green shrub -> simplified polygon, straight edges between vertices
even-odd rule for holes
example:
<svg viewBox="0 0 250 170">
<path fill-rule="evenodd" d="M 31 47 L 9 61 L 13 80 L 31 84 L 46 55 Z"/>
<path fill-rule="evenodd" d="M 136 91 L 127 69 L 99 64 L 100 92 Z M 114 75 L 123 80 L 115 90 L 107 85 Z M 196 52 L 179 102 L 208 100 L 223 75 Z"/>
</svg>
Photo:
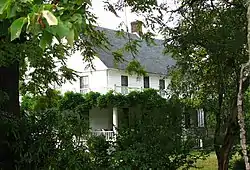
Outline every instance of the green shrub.
<svg viewBox="0 0 250 170">
<path fill-rule="evenodd" d="M 66 92 L 63 97 L 59 102 L 59 109 L 62 110 L 71 110 L 76 108 L 77 106 L 85 103 L 85 99 L 82 94 L 78 93 L 70 92 Z"/>
<path fill-rule="evenodd" d="M 233 164 L 232 170 L 245 170 L 245 164 L 243 159 L 238 159 L 234 161 Z"/>
<path fill-rule="evenodd" d="M 92 161 L 92 166 L 96 168 L 97 169 L 106 169 L 111 167 L 110 162 L 111 156 L 109 152 L 109 149 L 112 147 L 109 142 L 107 142 L 104 136 L 93 136 L 87 141 L 87 145 L 90 153 L 90 157 Z"/>
<path fill-rule="evenodd" d="M 155 90 L 150 89 L 143 92 L 132 92 L 126 96 L 112 92 L 102 95 L 92 92 L 88 94 L 84 95 L 77 93 L 69 92 L 60 97 L 56 97 L 56 95 L 33 97 L 27 97 L 22 103 L 24 113 L 18 126 L 20 130 L 16 136 L 16 142 L 12 149 L 21 156 L 17 160 L 16 164 L 19 169 L 76 169 L 172 169 L 177 169 L 181 167 L 190 167 L 194 165 L 196 160 L 200 158 L 200 153 L 196 153 L 192 152 L 193 145 L 191 140 L 183 140 L 182 116 L 185 105 L 175 96 L 168 100 L 161 98 Z M 118 129 L 119 133 L 116 143 L 109 143 L 102 137 L 93 137 L 89 138 L 89 131 L 88 118 L 89 110 L 93 107 L 105 108 L 106 106 L 113 107 L 132 107 L 138 109 L 130 113 L 131 118 L 128 126 Z M 34 109 L 35 103 L 41 103 Z M 48 103 L 44 98 L 54 102 Z M 188 135 L 186 139 L 192 139 Z"/>
<path fill-rule="evenodd" d="M 84 124 L 86 123 L 79 119 L 79 117 L 76 113 L 72 112 L 61 112 L 56 109 L 49 109 L 42 112 L 36 112 L 30 113 L 22 117 L 22 122 L 20 125 L 21 130 L 20 131 L 18 139 L 19 139 L 15 147 L 16 151 L 20 154 L 20 158 L 17 162 L 18 169 L 65 169 L 66 167 L 70 169 L 78 169 L 85 166 L 89 164 L 89 155 L 86 151 L 87 149 L 81 139 L 86 138 L 88 130 Z"/>
</svg>

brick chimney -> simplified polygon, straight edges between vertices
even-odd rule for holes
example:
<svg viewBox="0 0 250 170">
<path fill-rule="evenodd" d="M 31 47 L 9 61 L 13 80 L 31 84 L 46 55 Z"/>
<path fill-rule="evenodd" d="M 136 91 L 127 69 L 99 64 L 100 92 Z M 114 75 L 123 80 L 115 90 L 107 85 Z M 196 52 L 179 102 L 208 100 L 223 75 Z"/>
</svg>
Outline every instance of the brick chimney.
<svg viewBox="0 0 250 170">
<path fill-rule="evenodd" d="M 132 22 L 131 23 L 131 33 L 137 33 L 135 34 L 141 35 L 142 33 L 142 21 L 137 20 Z"/>
</svg>

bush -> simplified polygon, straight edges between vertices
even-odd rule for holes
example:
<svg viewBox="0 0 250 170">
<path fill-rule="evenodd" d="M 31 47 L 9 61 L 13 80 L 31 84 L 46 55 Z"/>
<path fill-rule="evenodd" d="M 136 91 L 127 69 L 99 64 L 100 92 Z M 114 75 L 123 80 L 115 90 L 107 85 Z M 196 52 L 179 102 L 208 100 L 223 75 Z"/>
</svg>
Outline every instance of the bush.
<svg viewBox="0 0 250 170">
<path fill-rule="evenodd" d="M 149 89 L 143 92 L 133 92 L 126 96 L 120 94 L 116 95 L 112 91 L 103 96 L 98 93 L 90 93 L 84 96 L 78 93 L 69 92 L 59 98 L 55 95 L 51 95 L 48 101 L 55 101 L 51 103 L 46 102 L 41 104 L 39 109 L 34 109 L 34 103 L 40 103 L 35 100 L 44 101 L 49 96 L 42 96 L 34 98 L 30 97 L 25 100 L 29 102 L 22 102 L 24 113 L 20 125 L 18 124 L 20 130 L 17 135 L 17 141 L 13 148 L 20 156 L 16 163 L 19 169 L 86 169 L 172 169 L 177 169 L 181 167 L 189 167 L 194 165 L 196 160 L 200 157 L 199 153 L 191 153 L 193 145 L 189 142 L 192 140 L 183 141 L 182 114 L 184 105 L 178 98 L 173 96 L 170 100 L 165 100 L 158 95 L 157 91 Z M 119 135 L 115 144 L 109 143 L 102 137 L 93 137 L 89 138 L 88 116 L 89 110 L 93 107 L 103 108 L 108 106 L 115 107 L 122 107 L 126 106 L 136 108 L 135 112 L 131 112 L 129 126 L 118 129 Z"/>
<path fill-rule="evenodd" d="M 107 142 L 104 136 L 93 136 L 87 141 L 87 145 L 90 153 L 90 157 L 92 161 L 92 166 L 96 168 L 97 169 L 106 169 L 110 167 L 111 166 L 110 163 L 111 154 L 109 153 L 109 149 L 112 147 L 109 142 Z"/>
<path fill-rule="evenodd" d="M 171 170 L 186 166 L 188 167 L 193 165 L 199 157 L 199 153 L 192 155 L 190 151 L 193 145 L 190 145 L 189 140 L 185 141 L 182 140 L 182 107 L 181 103 L 177 98 L 173 98 L 168 101 L 161 98 L 150 97 L 150 92 L 147 92 L 144 99 L 137 112 L 135 120 L 132 120 L 131 125 L 127 128 L 119 129 L 119 134 L 113 158 L 113 165 L 115 169 L 119 168 L 126 169 L 167 169 Z"/>
<path fill-rule="evenodd" d="M 17 162 L 17 167 L 20 169 L 65 169 L 65 167 L 72 169 L 78 169 L 85 166 L 89 164 L 90 160 L 89 155 L 86 151 L 87 149 L 81 139 L 86 138 L 88 130 L 85 130 L 86 126 L 82 126 L 86 123 L 81 120 L 77 118 L 80 116 L 73 112 L 60 112 L 56 109 L 49 109 L 43 112 L 38 112 L 30 113 L 22 117 L 18 139 L 19 139 L 15 146 L 15 150 L 20 154 L 20 158 Z"/>
<path fill-rule="evenodd" d="M 245 170 L 245 164 L 243 159 L 238 159 L 234 161 L 233 164 L 232 170 Z"/>
</svg>

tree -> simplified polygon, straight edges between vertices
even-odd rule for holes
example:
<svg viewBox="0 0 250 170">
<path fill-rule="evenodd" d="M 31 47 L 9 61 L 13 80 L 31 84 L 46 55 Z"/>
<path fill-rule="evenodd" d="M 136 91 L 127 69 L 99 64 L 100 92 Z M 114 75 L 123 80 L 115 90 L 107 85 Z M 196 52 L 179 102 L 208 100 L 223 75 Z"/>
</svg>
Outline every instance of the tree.
<svg viewBox="0 0 250 170">
<path fill-rule="evenodd" d="M 178 61 L 181 76 L 176 79 L 175 83 L 181 82 L 179 88 L 184 88 L 183 94 L 187 93 L 188 97 L 195 103 L 194 99 L 199 99 L 197 105 L 204 106 L 211 100 L 214 104 L 212 107 L 207 106 L 205 107 L 216 115 L 216 127 L 214 135 L 214 147 L 218 160 L 218 165 L 219 169 L 228 169 L 229 155 L 233 145 L 237 132 L 237 103 L 238 83 L 240 79 L 239 75 L 240 71 L 240 65 L 247 60 L 247 54 L 245 46 L 246 42 L 246 20 L 238 18 L 246 18 L 246 9 L 243 3 L 235 2 L 231 5 L 223 1 L 214 2 L 202 1 L 200 2 L 195 2 L 189 6 L 183 7 L 180 13 L 184 18 L 175 29 L 169 30 L 170 36 L 167 47 L 173 52 Z M 248 86 L 248 82 L 242 86 L 244 92 Z"/>
<path fill-rule="evenodd" d="M 6 117 L 8 115 L 15 119 L 20 116 L 19 95 L 19 87 L 24 95 L 27 91 L 35 93 L 46 93 L 46 90 L 55 82 L 59 85 L 65 81 L 73 79 L 76 74 L 73 69 L 69 69 L 66 65 L 66 60 L 70 53 L 70 47 L 80 48 L 85 57 L 84 60 L 90 60 L 95 54 L 94 46 L 97 47 L 102 46 L 104 49 L 106 41 L 104 34 L 96 30 L 94 26 L 96 18 L 89 10 L 91 2 L 87 0 L 70 1 L 50 0 L 26 0 L 28 1 L 1 0 L 0 5 L 0 75 L 1 115 Z M 12 138 L 8 136 L 8 132 L 4 130 L 1 134 L 0 149 L 0 158 L 3 166 L 8 169 L 14 169 L 13 164 L 14 159 L 11 151 L 11 147 L 6 143 L 11 142 Z M 83 38 L 78 40 L 80 33 Z"/>
<path fill-rule="evenodd" d="M 96 53 L 95 48 L 107 48 L 108 42 L 106 36 L 100 31 L 95 29 L 96 21 L 95 15 L 90 11 L 91 1 L 87 0 L 68 1 L 62 0 L 30 0 L 24 1 L 20 0 L 16 1 L 12 0 L 2 0 L 0 3 L 0 88 L 1 101 L 0 99 L 1 113 L 4 115 L 11 115 L 13 119 L 20 116 L 19 95 L 19 88 L 22 94 L 28 92 L 45 94 L 47 89 L 51 87 L 52 83 L 60 84 L 67 80 L 72 80 L 77 75 L 75 71 L 66 67 L 66 60 L 71 51 L 80 50 L 83 56 L 83 61 L 91 62 Z M 0 155 L 4 155 L 3 157 L 4 161 L 9 159 L 9 151 L 3 151 Z M 126 50 L 131 49 L 136 52 L 135 46 L 131 45 L 132 41 L 128 42 Z M 1 133 L 2 144 L 5 139 L 9 140 L 6 133 Z M 122 56 L 120 53 L 114 56 L 114 59 L 121 60 Z M 0 148 L 10 148 L 3 144 Z M 138 65 L 136 61 L 134 64 Z"/>
<path fill-rule="evenodd" d="M 238 118 L 238 120 L 240 128 L 240 141 L 242 149 L 243 156 L 246 170 L 250 170 L 249 158 L 248 158 L 246 142 L 246 133 L 244 116 L 243 111 L 243 97 L 244 93 L 242 89 L 243 87 L 243 83 L 245 82 L 249 75 L 248 74 L 249 71 L 247 70 L 246 76 L 245 73 L 245 69 L 249 67 L 250 65 L 250 25 L 250 5 L 248 1 L 247 8 L 247 14 L 248 30 L 247 34 L 248 48 L 248 54 L 249 58 L 248 61 L 241 66 L 239 84 L 239 89 L 237 99 Z"/>
<path fill-rule="evenodd" d="M 238 132 L 237 114 L 241 112 L 237 110 L 237 96 L 240 91 L 244 93 L 249 85 L 248 79 L 242 83 L 242 88 L 238 89 L 239 85 L 241 65 L 246 62 L 248 57 L 246 45 L 247 43 L 247 22 L 246 18 L 247 12 L 245 2 L 236 0 L 232 1 L 211 1 L 209 0 L 195 1 L 184 0 L 179 3 L 177 8 L 173 10 L 168 8 L 168 4 L 163 4 L 150 10 L 159 11 L 157 14 L 148 13 L 146 21 L 152 29 L 156 28 L 155 24 L 160 24 L 160 31 L 165 37 L 165 41 L 166 51 L 172 53 L 177 62 L 177 70 L 173 74 L 172 86 L 176 93 L 183 96 L 186 101 L 198 107 L 205 107 L 208 112 L 215 114 L 216 120 L 216 125 L 214 135 L 214 147 L 218 161 L 218 166 L 220 170 L 228 169 L 229 155 Z M 135 12 L 144 12 L 145 10 L 140 4 L 133 4 Z M 177 23 L 173 28 L 168 26 L 169 21 L 173 21 L 175 16 Z M 170 13 L 170 20 L 164 21 L 164 13 Z M 241 121 L 244 120 L 239 117 Z"/>
<path fill-rule="evenodd" d="M 1 60 L 0 64 L 1 78 L 1 85 L 0 90 L 7 94 L 8 98 L 8 105 L 0 109 L 1 110 L 15 115 L 19 115 L 19 100 L 18 96 L 19 82 L 19 76 L 23 80 L 28 77 L 24 77 L 28 69 L 35 69 L 29 75 L 29 85 L 25 84 L 20 87 L 26 91 L 43 92 L 53 81 L 60 85 L 65 79 L 72 79 L 75 74 L 75 72 L 67 67 L 65 62 L 66 58 L 69 54 L 69 47 L 75 44 L 77 48 L 84 49 L 83 54 L 86 54 L 84 59 L 87 60 L 91 59 L 95 53 L 93 46 L 99 46 L 106 43 L 104 35 L 99 31 L 95 30 L 93 25 L 96 19 L 94 15 L 88 10 L 92 3 L 86 0 L 74 1 L 54 1 L 34 0 L 23 1 L 3 0 L 0 4 L 0 24 L 1 30 L 0 34 L 1 40 Z M 85 38 L 80 41 L 74 42 L 74 40 L 78 40 L 80 34 Z M 59 62 L 60 67 L 57 70 L 56 68 Z M 38 45 L 42 48 L 37 49 Z"/>
</svg>

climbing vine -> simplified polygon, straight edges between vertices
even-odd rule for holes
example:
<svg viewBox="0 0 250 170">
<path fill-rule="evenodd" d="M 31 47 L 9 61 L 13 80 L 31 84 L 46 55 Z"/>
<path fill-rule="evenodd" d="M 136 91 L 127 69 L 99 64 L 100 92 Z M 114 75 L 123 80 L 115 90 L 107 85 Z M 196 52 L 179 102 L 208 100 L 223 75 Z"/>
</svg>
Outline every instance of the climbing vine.
<svg viewBox="0 0 250 170">
<path fill-rule="evenodd" d="M 59 92 L 54 91 L 55 94 L 50 96 L 33 96 L 29 95 L 23 96 L 21 105 L 24 110 L 28 110 L 37 111 L 52 107 L 57 107 L 61 110 L 71 110 L 84 104 L 86 111 L 96 107 L 102 109 L 109 107 L 132 107 L 138 105 L 145 105 L 145 102 L 152 107 L 158 107 L 162 105 L 167 105 L 167 100 L 161 97 L 156 90 L 149 89 L 142 91 L 131 91 L 128 95 L 124 95 L 111 91 L 105 94 L 101 94 L 97 92 L 90 92 L 86 94 L 83 94 L 71 92 L 67 92 L 62 96 Z M 51 97 L 55 99 L 53 101 L 51 98 Z M 58 102 L 56 104 L 55 98 Z"/>
<path fill-rule="evenodd" d="M 46 96 L 28 96 L 23 97 L 22 106 L 24 112 L 28 111 L 33 114 L 27 115 L 28 125 L 32 127 L 27 129 L 27 134 L 35 134 L 39 137 L 38 140 L 28 136 L 24 136 L 25 140 L 30 141 L 25 148 L 38 148 L 46 145 L 51 150 L 55 150 L 53 155 L 47 150 L 37 153 L 36 149 L 30 150 L 23 149 L 21 153 L 26 154 L 27 151 L 30 155 L 30 159 L 34 159 L 35 166 L 44 166 L 44 162 L 38 159 L 38 156 L 50 156 L 48 165 L 55 167 L 60 167 L 66 162 L 72 159 L 67 166 L 76 166 L 80 169 L 88 164 L 93 169 L 177 169 L 181 167 L 188 167 L 193 166 L 195 162 L 200 156 L 195 153 L 190 152 L 192 149 L 191 140 L 182 141 L 182 118 L 184 105 L 175 95 L 168 99 L 164 99 L 159 95 L 157 90 L 148 89 L 143 91 L 134 91 L 126 95 L 124 95 L 111 91 L 105 94 L 101 94 L 96 92 L 90 92 L 84 95 L 79 93 L 67 92 L 63 96 L 55 91 L 55 95 L 49 95 L 57 100 L 52 99 L 46 100 Z M 108 143 L 103 139 L 94 137 L 87 140 L 88 153 L 85 147 L 82 151 L 83 146 L 80 139 L 89 136 L 89 111 L 93 108 L 105 109 L 113 107 L 122 108 L 135 108 L 135 110 L 129 111 L 125 116 L 129 117 L 129 124 L 119 126 L 115 145 Z M 58 140 L 62 142 L 58 145 L 62 148 L 54 148 L 54 144 L 48 146 L 51 142 L 55 142 Z M 52 106 L 45 102 L 58 101 L 54 104 L 54 108 L 46 108 L 43 106 Z M 63 158 L 58 160 L 58 154 L 68 153 Z M 26 165 L 26 159 L 22 156 L 22 164 Z M 47 135 L 51 136 L 52 141 L 48 140 Z M 107 152 L 111 145 L 114 149 Z M 72 137 L 76 141 L 72 143 Z M 59 138 L 55 140 L 53 136 Z M 73 152 L 76 148 L 78 152 Z M 60 162 L 54 165 L 55 162 Z M 36 121 L 32 122 L 34 118 Z M 76 165 L 74 161 L 78 162 Z"/>
</svg>

